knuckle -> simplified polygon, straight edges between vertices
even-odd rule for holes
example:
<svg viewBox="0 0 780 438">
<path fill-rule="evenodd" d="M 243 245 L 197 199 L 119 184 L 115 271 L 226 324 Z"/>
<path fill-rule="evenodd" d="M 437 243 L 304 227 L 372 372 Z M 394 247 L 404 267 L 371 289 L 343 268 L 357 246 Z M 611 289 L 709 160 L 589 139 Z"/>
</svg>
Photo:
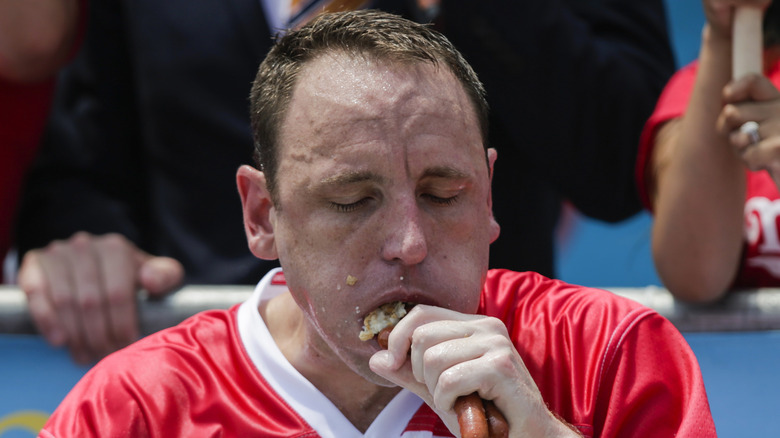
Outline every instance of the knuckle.
<svg viewBox="0 0 780 438">
<path fill-rule="evenodd" d="M 101 301 L 99 296 L 95 293 L 83 293 L 79 295 L 78 302 L 79 308 L 85 311 L 90 312 L 96 310 L 101 307 Z"/>
<path fill-rule="evenodd" d="M 104 235 L 99 238 L 101 245 L 110 250 L 120 250 L 124 249 L 129 245 L 129 241 L 125 237 L 120 234 L 116 233 L 111 233 Z"/>
<path fill-rule="evenodd" d="M 507 336 L 508 334 L 506 326 L 500 319 L 493 317 L 486 317 L 483 322 L 488 330 L 492 332 L 503 336 Z"/>
<path fill-rule="evenodd" d="M 739 111 L 738 107 L 732 104 L 728 104 L 723 107 L 722 111 L 722 115 L 725 120 L 729 123 L 735 123 L 739 118 Z"/>
<path fill-rule="evenodd" d="M 91 253 L 92 249 L 92 244 L 90 240 L 86 238 L 82 237 L 75 237 L 69 240 L 67 249 L 75 255 L 79 256 L 83 256 Z"/>
<path fill-rule="evenodd" d="M 131 301 L 134 295 L 133 289 L 120 286 L 112 286 L 107 288 L 106 293 L 106 300 L 110 307 L 115 307 L 124 306 L 128 305 Z"/>
<path fill-rule="evenodd" d="M 516 365 L 513 354 L 512 356 L 507 349 L 503 349 L 501 352 L 491 355 L 488 359 L 490 365 L 490 369 L 495 370 L 498 375 L 510 375 L 516 370 Z"/>
<path fill-rule="evenodd" d="M 54 240 L 47 245 L 43 248 L 40 254 L 45 257 L 50 256 L 56 257 L 62 255 L 66 253 L 68 249 L 68 245 L 66 241 L 62 240 Z"/>
<path fill-rule="evenodd" d="M 436 349 L 427 349 L 423 354 L 422 361 L 425 368 L 432 368 L 434 369 L 439 367 L 443 361 L 442 354 Z"/>
<path fill-rule="evenodd" d="M 456 387 L 457 383 L 461 377 L 460 373 L 456 370 L 452 368 L 443 371 L 439 376 L 436 383 L 437 391 L 442 392 L 449 392 Z"/>
<path fill-rule="evenodd" d="M 415 328 L 413 332 L 412 331 L 411 341 L 413 345 L 426 345 L 429 338 L 429 330 L 427 326 L 422 326 Z"/>
<path fill-rule="evenodd" d="M 74 305 L 74 299 L 73 295 L 69 292 L 62 291 L 60 292 L 53 292 L 51 297 L 51 301 L 55 309 L 56 308 L 68 308 Z"/>
<path fill-rule="evenodd" d="M 92 239 L 92 235 L 84 231 L 80 231 L 75 233 L 70 237 L 69 242 L 74 245 L 88 245 Z"/>
</svg>

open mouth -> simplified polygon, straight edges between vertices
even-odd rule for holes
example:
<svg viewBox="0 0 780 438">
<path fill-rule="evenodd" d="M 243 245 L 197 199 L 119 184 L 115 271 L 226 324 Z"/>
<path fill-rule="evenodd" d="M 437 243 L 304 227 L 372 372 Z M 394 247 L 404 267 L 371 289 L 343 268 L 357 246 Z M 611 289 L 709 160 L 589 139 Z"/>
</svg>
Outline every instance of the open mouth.
<svg viewBox="0 0 780 438">
<path fill-rule="evenodd" d="M 363 330 L 359 333 L 359 337 L 362 341 L 366 341 L 372 339 L 384 329 L 389 327 L 392 328 L 403 318 L 414 305 L 413 303 L 398 301 L 387 303 L 382 305 L 367 315 L 364 319 Z"/>
</svg>

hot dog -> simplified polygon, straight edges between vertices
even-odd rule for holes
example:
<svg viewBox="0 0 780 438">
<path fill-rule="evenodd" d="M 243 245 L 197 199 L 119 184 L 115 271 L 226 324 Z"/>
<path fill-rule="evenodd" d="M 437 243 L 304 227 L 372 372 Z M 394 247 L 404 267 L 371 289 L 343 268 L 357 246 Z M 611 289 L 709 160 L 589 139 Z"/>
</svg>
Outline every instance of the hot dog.
<svg viewBox="0 0 780 438">
<path fill-rule="evenodd" d="M 459 396 L 454 405 L 454 409 L 457 415 L 461 436 L 463 438 L 490 438 L 488 423 L 484 406 L 483 401 L 476 392 L 465 396 Z"/>
<path fill-rule="evenodd" d="M 488 424 L 489 434 L 490 438 L 508 438 L 509 434 L 509 429 L 507 421 L 499 409 L 495 405 L 492 400 L 485 400 L 483 403 Z"/>
<path fill-rule="evenodd" d="M 504 416 L 491 400 L 483 401 L 476 392 L 465 396 L 457 397 L 454 407 L 457 417 L 462 438 L 508 438 L 508 425 Z M 375 333 L 379 346 L 383 349 L 387 349 L 389 336 L 393 328 L 411 306 L 407 303 L 397 302 L 383 305 L 378 309 L 366 316 L 364 320 L 364 329 L 360 335 L 360 339 L 364 341 L 373 338 Z"/>
</svg>

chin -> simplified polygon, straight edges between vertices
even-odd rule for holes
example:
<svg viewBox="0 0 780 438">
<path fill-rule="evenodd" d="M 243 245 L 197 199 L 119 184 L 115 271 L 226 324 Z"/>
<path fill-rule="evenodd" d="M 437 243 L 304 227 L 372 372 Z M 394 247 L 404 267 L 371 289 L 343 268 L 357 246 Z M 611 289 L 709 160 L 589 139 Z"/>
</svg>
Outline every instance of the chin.
<svg viewBox="0 0 780 438">
<path fill-rule="evenodd" d="M 381 387 L 392 388 L 398 387 L 397 384 L 386 379 L 369 370 L 368 375 L 364 375 L 361 371 L 359 374 L 369 382 Z"/>
</svg>

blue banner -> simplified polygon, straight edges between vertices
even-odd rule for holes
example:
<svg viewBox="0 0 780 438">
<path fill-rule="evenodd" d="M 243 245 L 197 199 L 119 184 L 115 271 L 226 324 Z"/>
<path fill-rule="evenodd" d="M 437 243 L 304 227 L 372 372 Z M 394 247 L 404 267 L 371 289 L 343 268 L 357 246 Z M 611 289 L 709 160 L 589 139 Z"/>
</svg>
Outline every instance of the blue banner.
<svg viewBox="0 0 780 438">
<path fill-rule="evenodd" d="M 40 336 L 26 335 L 0 335 L 0 438 L 26 438 L 35 437 L 43 424 L 68 392 L 90 367 L 75 365 L 66 350 L 51 348 Z"/>
</svg>

